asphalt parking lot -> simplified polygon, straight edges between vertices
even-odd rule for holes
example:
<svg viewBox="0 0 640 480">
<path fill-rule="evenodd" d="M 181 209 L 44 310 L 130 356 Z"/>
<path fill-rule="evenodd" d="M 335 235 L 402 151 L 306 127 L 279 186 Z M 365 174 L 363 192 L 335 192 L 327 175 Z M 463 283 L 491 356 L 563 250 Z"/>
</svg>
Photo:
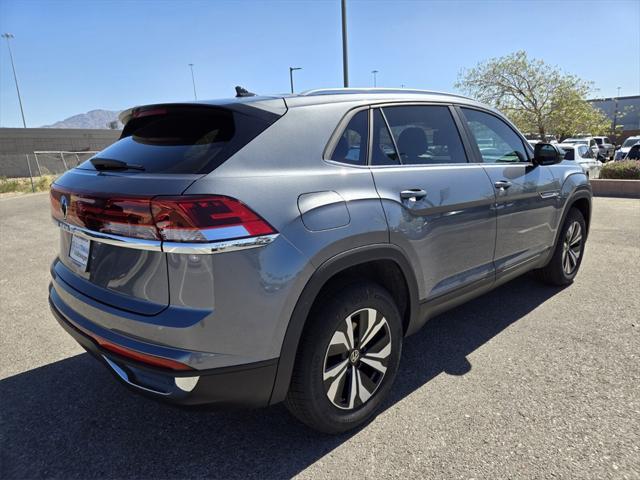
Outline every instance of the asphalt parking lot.
<svg viewBox="0 0 640 480">
<path fill-rule="evenodd" d="M 581 272 L 573 285 L 562 290 L 543 286 L 527 275 L 431 321 L 421 332 L 406 341 L 401 370 L 391 399 L 375 421 L 358 432 L 332 438 L 314 433 L 293 420 L 282 406 L 252 411 L 183 411 L 134 396 L 115 382 L 109 373 L 89 356 L 60 328 L 49 312 L 47 302 L 48 268 L 57 250 L 58 234 L 49 220 L 48 196 L 39 194 L 0 200 L 0 364 L 0 478 L 280 478 L 298 475 L 302 478 L 571 478 L 640 478 L 640 200 L 595 198 L 592 228 Z"/>
</svg>

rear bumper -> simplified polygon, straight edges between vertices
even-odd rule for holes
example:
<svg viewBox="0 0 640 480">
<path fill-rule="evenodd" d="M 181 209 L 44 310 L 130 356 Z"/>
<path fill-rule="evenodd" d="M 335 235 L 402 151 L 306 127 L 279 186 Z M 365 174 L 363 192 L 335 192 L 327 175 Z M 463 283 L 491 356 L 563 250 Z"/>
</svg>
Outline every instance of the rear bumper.
<svg viewBox="0 0 640 480">
<path fill-rule="evenodd" d="M 50 290 L 49 301 L 52 313 L 63 328 L 86 350 L 97 359 L 123 384 L 135 392 L 158 400 L 181 405 L 196 405 L 211 404 L 216 405 L 254 407 L 268 406 L 276 375 L 278 359 L 274 359 L 250 364 L 204 370 L 177 371 L 150 366 L 101 348 L 98 343 L 62 313 L 56 305 L 55 290 Z"/>
</svg>

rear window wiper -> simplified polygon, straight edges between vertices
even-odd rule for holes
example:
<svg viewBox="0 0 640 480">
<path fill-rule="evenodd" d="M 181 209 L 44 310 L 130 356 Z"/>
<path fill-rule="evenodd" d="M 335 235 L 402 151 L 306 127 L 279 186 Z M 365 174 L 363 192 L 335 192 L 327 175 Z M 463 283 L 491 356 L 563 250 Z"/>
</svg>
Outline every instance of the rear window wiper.
<svg viewBox="0 0 640 480">
<path fill-rule="evenodd" d="M 143 171 L 145 170 L 144 166 L 137 164 L 130 164 L 126 162 L 118 160 L 113 159 L 101 158 L 97 157 L 90 160 L 93 166 L 98 170 L 138 170 Z"/>
</svg>

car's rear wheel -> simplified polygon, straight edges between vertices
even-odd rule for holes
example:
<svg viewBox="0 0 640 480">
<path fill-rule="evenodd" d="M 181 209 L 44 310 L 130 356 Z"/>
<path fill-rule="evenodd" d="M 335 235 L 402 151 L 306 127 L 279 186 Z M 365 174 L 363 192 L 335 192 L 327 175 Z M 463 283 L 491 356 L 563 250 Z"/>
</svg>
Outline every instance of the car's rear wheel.
<svg viewBox="0 0 640 480">
<path fill-rule="evenodd" d="M 582 260 L 584 251 L 586 236 L 586 224 L 582 214 L 577 208 L 571 208 L 567 215 L 558 239 L 553 256 L 549 263 L 543 268 L 537 271 L 538 277 L 547 283 L 560 286 L 567 285 L 572 283 L 580 267 Z"/>
<path fill-rule="evenodd" d="M 290 412 L 297 418 L 311 427 L 327 433 L 339 433 L 359 426 L 371 419 L 390 390 L 398 369 L 401 353 L 403 332 L 400 314 L 390 294 L 376 283 L 358 282 L 340 290 L 337 294 L 322 297 L 311 313 L 298 353 L 290 387 L 285 403 Z"/>
</svg>

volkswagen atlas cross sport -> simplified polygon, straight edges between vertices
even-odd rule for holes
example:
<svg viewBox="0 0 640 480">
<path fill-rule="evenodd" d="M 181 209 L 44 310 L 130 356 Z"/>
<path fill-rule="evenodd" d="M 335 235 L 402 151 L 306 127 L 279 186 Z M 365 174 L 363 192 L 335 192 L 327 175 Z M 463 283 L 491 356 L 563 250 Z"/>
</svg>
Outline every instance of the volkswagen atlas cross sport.
<svg viewBox="0 0 640 480">
<path fill-rule="evenodd" d="M 52 216 L 60 229 L 60 254 L 51 267 L 50 305 L 59 323 L 121 382 L 136 392 L 173 403 L 260 406 L 284 402 L 297 419 L 323 432 L 338 433 L 369 421 L 394 386 L 404 338 L 416 332 L 429 318 L 529 271 L 536 270 L 542 280 L 557 285 L 571 284 L 581 264 L 591 213 L 591 187 L 582 169 L 551 144 L 538 143 L 534 150 L 512 124 L 497 111 L 464 97 L 421 90 L 315 90 L 292 96 L 249 96 L 217 101 L 143 106 L 124 111 L 121 139 L 59 178 L 51 187 Z"/>
</svg>

